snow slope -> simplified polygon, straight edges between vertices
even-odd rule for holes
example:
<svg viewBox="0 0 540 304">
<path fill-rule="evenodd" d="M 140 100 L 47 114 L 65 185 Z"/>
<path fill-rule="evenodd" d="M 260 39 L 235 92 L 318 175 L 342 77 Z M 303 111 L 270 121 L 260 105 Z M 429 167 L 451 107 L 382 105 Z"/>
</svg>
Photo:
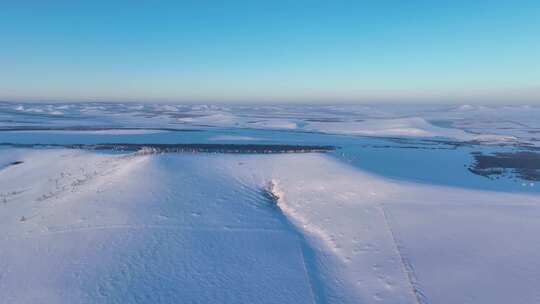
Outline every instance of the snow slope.
<svg viewBox="0 0 540 304">
<path fill-rule="evenodd" d="M 0 303 L 397 303 L 537 303 L 540 298 L 537 287 L 540 283 L 537 234 L 539 228 L 540 198 L 536 195 L 470 190 L 398 181 L 367 173 L 323 154 L 246 155 L 209 154 L 133 154 L 115 155 L 60 149 L 35 150 L 1 149 L 0 159 L 24 161 L 20 164 L 0 167 L 0 230 Z M 270 180 L 276 185 L 277 205 L 266 195 L 264 189 Z"/>
<path fill-rule="evenodd" d="M 304 265 L 298 234 L 281 220 L 259 192 L 248 189 L 242 191 L 218 172 L 210 175 L 207 167 L 197 165 L 195 156 L 155 156 L 143 155 L 121 156 L 99 155 L 75 151 L 50 150 L 24 153 L 20 156 L 24 163 L 0 171 L 0 193 L 14 193 L 1 206 L 0 223 L 3 233 L 0 239 L 0 303 L 186 303 L 313 303 L 314 297 Z"/>
<path fill-rule="evenodd" d="M 335 275 L 354 285 L 343 285 L 343 289 L 353 288 L 358 303 L 524 303 L 537 303 L 540 299 L 540 294 L 535 286 L 540 284 L 540 265 L 537 258 L 540 250 L 537 235 L 540 224 L 537 220 L 540 215 L 540 196 L 469 190 L 396 181 L 359 171 L 322 155 L 291 155 L 267 163 L 255 159 L 244 163 L 244 178 L 260 182 L 271 178 L 278 185 L 285 214 L 308 234 L 321 241 L 342 263 L 329 267 L 339 273 Z"/>
<path fill-rule="evenodd" d="M 311 130 L 315 130 L 328 133 L 341 134 L 367 135 L 370 136 L 395 136 L 418 137 L 442 137 L 463 140 L 469 140 L 473 137 L 461 130 L 448 128 L 443 128 L 435 126 L 429 123 L 424 119 L 420 117 L 406 117 L 408 118 L 374 119 L 330 123 L 322 122 L 310 122 L 306 128 Z"/>
</svg>

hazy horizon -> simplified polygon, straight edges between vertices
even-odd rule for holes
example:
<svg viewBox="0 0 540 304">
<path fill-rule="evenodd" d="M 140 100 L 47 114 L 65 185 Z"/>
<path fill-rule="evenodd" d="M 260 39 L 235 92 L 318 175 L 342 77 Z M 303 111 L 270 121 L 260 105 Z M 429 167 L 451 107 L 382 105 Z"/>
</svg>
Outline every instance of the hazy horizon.
<svg viewBox="0 0 540 304">
<path fill-rule="evenodd" d="M 4 4 L 0 13 L 0 67 L 0 100 L 10 102 L 128 102 L 149 103 L 358 104 L 382 103 L 499 104 L 540 104 L 540 40 L 537 36 L 540 28 L 540 3 L 532 1 L 486 1 L 441 3 L 401 2 L 379 3 L 308 1 L 262 3 L 249 1 L 219 2 L 181 2 L 171 1 L 149 2 L 109 1 L 75 2 L 56 1 L 48 2 L 31 1 Z"/>
</svg>

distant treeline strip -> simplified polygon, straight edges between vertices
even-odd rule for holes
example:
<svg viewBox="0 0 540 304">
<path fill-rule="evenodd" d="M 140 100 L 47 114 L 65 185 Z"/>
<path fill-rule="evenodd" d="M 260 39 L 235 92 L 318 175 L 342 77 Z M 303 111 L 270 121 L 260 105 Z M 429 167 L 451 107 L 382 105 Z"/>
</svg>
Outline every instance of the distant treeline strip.
<svg viewBox="0 0 540 304">
<path fill-rule="evenodd" d="M 86 144 L 67 144 L 63 145 L 57 144 L 24 144 L 0 143 L 1 146 L 8 146 L 26 148 L 36 148 L 59 147 L 71 149 L 100 150 L 122 151 L 131 152 L 164 153 L 187 152 L 224 153 L 241 153 L 258 154 L 281 153 L 297 153 L 320 152 L 334 151 L 336 147 L 324 145 L 302 145 L 258 144 L 202 144 L 197 143 L 185 144 L 150 144 L 120 143 Z"/>
<path fill-rule="evenodd" d="M 509 152 L 488 154 L 484 154 L 480 152 L 473 152 L 472 155 L 476 161 L 469 167 L 469 171 L 475 174 L 491 178 L 496 178 L 499 176 L 504 176 L 510 173 L 523 180 L 540 181 L 540 153 L 519 151 L 517 152 Z"/>
</svg>

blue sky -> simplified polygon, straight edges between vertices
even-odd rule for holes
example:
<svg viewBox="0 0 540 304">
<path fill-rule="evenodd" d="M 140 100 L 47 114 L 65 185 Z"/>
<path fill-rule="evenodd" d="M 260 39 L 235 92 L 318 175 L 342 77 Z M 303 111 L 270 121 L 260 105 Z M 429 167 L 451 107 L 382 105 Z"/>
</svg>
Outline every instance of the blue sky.
<svg viewBox="0 0 540 304">
<path fill-rule="evenodd" d="M 114 101 L 243 102 L 476 102 L 531 103 L 540 101 L 540 1 L 220 1 L 3 1 L 0 5 L 0 100 Z"/>
</svg>

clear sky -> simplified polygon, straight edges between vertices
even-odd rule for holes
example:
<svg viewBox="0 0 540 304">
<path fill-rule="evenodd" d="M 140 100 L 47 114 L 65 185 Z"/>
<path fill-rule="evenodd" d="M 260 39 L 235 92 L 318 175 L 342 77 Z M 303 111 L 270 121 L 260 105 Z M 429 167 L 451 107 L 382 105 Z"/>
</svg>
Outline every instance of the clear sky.
<svg viewBox="0 0 540 304">
<path fill-rule="evenodd" d="M 138 1 L 16 0 L 0 2 L 0 100 L 82 101 L 87 100 L 119 101 L 238 102 L 379 102 L 475 102 L 540 103 L 540 1 L 430 1 L 304 1 L 300 0 L 230 1 Z"/>
</svg>

